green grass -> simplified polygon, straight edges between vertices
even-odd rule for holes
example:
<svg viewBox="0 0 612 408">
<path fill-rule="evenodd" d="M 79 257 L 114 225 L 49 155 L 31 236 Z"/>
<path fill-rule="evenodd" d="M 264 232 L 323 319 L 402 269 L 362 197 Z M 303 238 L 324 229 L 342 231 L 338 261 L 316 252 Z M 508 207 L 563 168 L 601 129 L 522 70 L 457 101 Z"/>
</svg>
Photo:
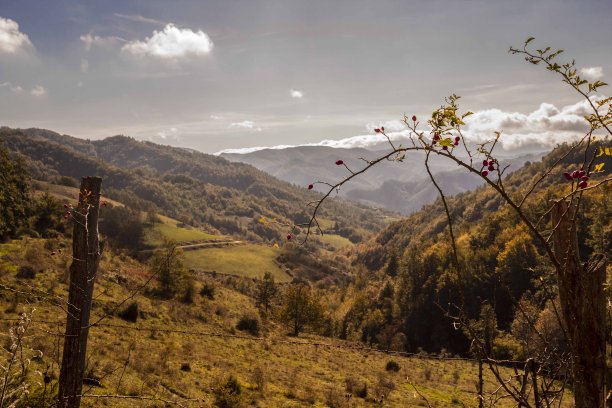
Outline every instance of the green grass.
<svg viewBox="0 0 612 408">
<path fill-rule="evenodd" d="M 217 240 L 227 240 L 226 236 L 207 233 L 199 229 L 187 226 L 178 226 L 179 222 L 168 217 L 157 215 L 161 222 L 154 225 L 153 228 L 147 230 L 145 236 L 145 244 L 153 246 L 159 246 L 163 243 L 164 239 L 167 239 L 182 243 L 186 243 Z"/>
<path fill-rule="evenodd" d="M 339 235 L 335 234 L 325 234 L 322 236 L 317 236 L 317 238 L 324 243 L 331 245 L 335 250 L 341 249 L 354 244 L 348 239 Z"/>
<path fill-rule="evenodd" d="M 281 250 L 261 245 L 247 244 L 218 248 L 210 248 L 188 251 L 184 252 L 185 265 L 189 268 L 205 271 L 215 271 L 219 273 L 252 278 L 261 278 L 265 272 L 271 272 L 277 282 L 289 282 L 291 278 L 275 261 Z"/>
</svg>

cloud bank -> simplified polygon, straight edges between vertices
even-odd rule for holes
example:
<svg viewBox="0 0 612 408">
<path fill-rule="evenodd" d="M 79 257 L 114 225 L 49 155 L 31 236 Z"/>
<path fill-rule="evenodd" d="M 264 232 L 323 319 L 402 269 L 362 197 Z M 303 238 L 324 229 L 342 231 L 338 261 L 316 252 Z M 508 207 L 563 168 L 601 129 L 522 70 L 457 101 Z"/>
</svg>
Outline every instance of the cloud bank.
<svg viewBox="0 0 612 408">
<path fill-rule="evenodd" d="M 28 48 L 32 48 L 33 45 L 27 35 L 19 31 L 19 26 L 17 22 L 7 18 L 0 17 L 0 53 L 15 54 Z"/>
<path fill-rule="evenodd" d="M 181 58 L 207 55 L 212 51 L 213 43 L 207 34 L 200 30 L 194 32 L 190 29 L 184 29 L 178 28 L 171 23 L 166 25 L 162 31 L 154 31 L 152 36 L 147 38 L 143 41 L 135 40 L 129 42 L 122 47 L 122 51 L 139 57 L 148 56 L 164 59 L 177 59 Z"/>
<path fill-rule="evenodd" d="M 489 109 L 476 112 L 465 119 L 466 124 L 463 133 L 468 141 L 479 143 L 492 139 L 495 131 L 502 131 L 502 136 L 500 141 L 504 149 L 535 148 L 549 148 L 558 143 L 572 141 L 584 135 L 589 128 L 584 116 L 590 113 L 590 108 L 585 100 L 577 103 L 559 108 L 549 103 L 543 103 L 535 110 L 527 114 L 516 112 L 507 112 L 497 109 Z M 229 153 L 243 154 L 265 149 L 280 149 L 299 146 L 322 146 L 336 148 L 366 148 L 386 143 L 386 139 L 380 135 L 374 133 L 374 129 L 383 126 L 391 140 L 400 143 L 406 143 L 409 133 L 402 122 L 397 120 L 366 124 L 366 130 L 370 133 L 337 140 L 324 140 L 320 142 L 296 145 L 283 145 L 268 147 L 257 147 L 222 150 L 216 154 Z"/>
</svg>

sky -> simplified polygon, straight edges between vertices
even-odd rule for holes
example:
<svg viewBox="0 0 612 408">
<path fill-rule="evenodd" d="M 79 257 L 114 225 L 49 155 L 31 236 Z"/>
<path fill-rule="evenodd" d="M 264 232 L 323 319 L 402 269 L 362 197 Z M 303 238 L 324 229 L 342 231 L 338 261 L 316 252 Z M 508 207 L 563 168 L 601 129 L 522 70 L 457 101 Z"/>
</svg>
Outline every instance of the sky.
<svg viewBox="0 0 612 408">
<path fill-rule="evenodd" d="M 452 93 L 461 95 L 460 107 L 476 112 L 468 124 L 469 136 L 475 139 L 487 137 L 495 130 L 503 130 L 505 147 L 546 146 L 574 137 L 587 128 L 581 116 L 587 111 L 579 96 L 549 72 L 507 52 L 510 45 L 519 46 L 529 36 L 536 37 L 535 46 L 563 48 L 566 60 L 574 58 L 583 76 L 608 82 L 612 69 L 612 0 L 490 0 L 370 1 L 264 0 L 225 1 L 181 0 L 1 0 L 0 5 L 0 125 L 25 128 L 40 127 L 82 138 L 96 139 L 119 134 L 160 143 L 197 149 L 208 153 L 261 146 L 321 144 L 337 147 L 367 146 L 376 140 L 372 129 L 384 123 L 398 138 L 404 133 L 400 121 L 404 114 L 425 118 Z"/>
</svg>

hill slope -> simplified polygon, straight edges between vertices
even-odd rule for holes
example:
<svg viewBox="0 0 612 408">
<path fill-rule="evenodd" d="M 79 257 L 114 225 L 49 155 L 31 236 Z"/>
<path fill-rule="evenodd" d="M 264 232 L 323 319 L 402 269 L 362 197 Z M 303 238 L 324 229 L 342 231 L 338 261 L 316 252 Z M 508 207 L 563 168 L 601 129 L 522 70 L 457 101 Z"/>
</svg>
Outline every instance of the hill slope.
<svg viewBox="0 0 612 408">
<path fill-rule="evenodd" d="M 78 180 L 81 176 L 95 174 L 103 177 L 105 195 L 134 206 L 146 206 L 151 203 L 165 214 L 186 223 L 256 241 L 281 241 L 288 230 L 283 227 L 271 227 L 262 225 L 256 221 L 262 216 L 287 224 L 303 222 L 308 219 L 306 203 L 316 198 L 317 194 L 276 179 L 248 165 L 230 162 L 222 158 L 182 149 L 142 142 L 123 136 L 117 136 L 98 141 L 89 141 L 38 129 L 16 130 L 3 127 L 0 131 L 0 140 L 11 150 L 27 158 L 33 178 L 44 180 L 70 182 L 70 178 Z M 384 217 L 378 211 L 333 199 L 323 210 L 322 218 L 341 223 L 355 239 L 361 239 L 384 226 Z"/>
</svg>

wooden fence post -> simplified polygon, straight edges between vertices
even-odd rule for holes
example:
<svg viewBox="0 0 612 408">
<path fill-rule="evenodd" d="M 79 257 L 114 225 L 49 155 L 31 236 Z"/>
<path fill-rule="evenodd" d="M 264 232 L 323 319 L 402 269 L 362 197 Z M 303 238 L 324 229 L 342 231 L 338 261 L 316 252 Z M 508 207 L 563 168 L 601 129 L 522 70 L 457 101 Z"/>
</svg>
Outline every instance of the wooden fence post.
<svg viewBox="0 0 612 408">
<path fill-rule="evenodd" d="M 58 398 L 58 407 L 63 408 L 74 408 L 80 406 L 80 397 L 82 390 L 86 356 L 88 331 L 94 284 L 100 258 L 100 247 L 98 237 L 98 217 L 102 179 L 98 177 L 83 177 L 81 185 L 78 206 L 72 211 L 73 227 L 73 259 L 70 268 L 69 296 L 66 327 L 62 360 L 60 372 Z"/>
<path fill-rule="evenodd" d="M 605 352 L 606 348 L 606 300 L 604 290 L 606 267 L 606 257 L 601 254 L 596 254 L 586 263 L 582 264 L 579 256 L 576 226 L 576 199 L 572 205 L 569 201 L 552 202 L 553 246 L 555 255 L 561 266 L 558 275 L 559 296 L 563 318 L 567 331 L 569 344 L 572 355 L 573 385 L 576 408 L 599 408 L 604 407 L 606 384 L 605 380 L 606 370 Z"/>
</svg>

